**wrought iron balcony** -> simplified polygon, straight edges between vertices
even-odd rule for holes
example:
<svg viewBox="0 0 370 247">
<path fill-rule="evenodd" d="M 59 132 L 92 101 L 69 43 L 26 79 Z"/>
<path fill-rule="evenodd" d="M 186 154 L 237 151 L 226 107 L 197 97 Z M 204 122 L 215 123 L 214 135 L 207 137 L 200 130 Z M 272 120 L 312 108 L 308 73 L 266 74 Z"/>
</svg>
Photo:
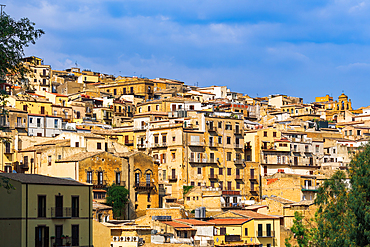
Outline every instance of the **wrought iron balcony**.
<svg viewBox="0 0 370 247">
<path fill-rule="evenodd" d="M 51 217 L 54 218 L 70 218 L 71 216 L 71 207 L 51 207 Z"/>
</svg>

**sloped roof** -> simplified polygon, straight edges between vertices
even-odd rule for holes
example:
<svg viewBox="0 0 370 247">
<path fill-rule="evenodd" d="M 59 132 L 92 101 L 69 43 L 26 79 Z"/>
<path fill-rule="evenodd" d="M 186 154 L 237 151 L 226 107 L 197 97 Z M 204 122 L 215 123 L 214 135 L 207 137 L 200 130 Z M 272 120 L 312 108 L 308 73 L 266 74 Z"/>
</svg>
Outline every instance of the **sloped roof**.
<svg viewBox="0 0 370 247">
<path fill-rule="evenodd" d="M 195 226 L 209 225 L 210 226 L 215 224 L 205 221 L 204 221 L 193 219 L 175 219 L 175 221 L 179 221 L 185 223 L 185 224 L 189 224 Z"/>
<path fill-rule="evenodd" d="M 172 221 L 166 221 L 168 222 L 163 222 L 166 224 L 171 226 L 175 228 L 188 228 L 189 230 L 193 228 L 192 227 L 188 225 Z"/>
<path fill-rule="evenodd" d="M 230 218 L 221 218 L 219 219 L 215 219 L 209 220 L 206 222 L 212 223 L 216 225 L 239 225 L 244 224 L 244 223 L 249 221 L 253 219 L 249 218 L 244 218 L 240 219 Z"/>
<path fill-rule="evenodd" d="M 258 213 L 253 211 L 247 210 L 231 210 L 231 212 L 232 212 L 239 215 L 250 218 L 257 219 L 278 219 L 278 217 L 276 217 L 268 215 Z"/>
<path fill-rule="evenodd" d="M 65 162 L 71 162 L 80 161 L 85 159 L 96 155 L 102 153 L 104 153 L 104 151 L 101 151 L 97 152 L 84 152 L 78 153 L 73 155 L 60 160 L 59 160 L 54 161 L 60 163 Z"/>
<path fill-rule="evenodd" d="M 91 186 L 88 184 L 84 183 L 73 180 L 74 179 L 60 178 L 47 176 L 35 174 L 12 173 L 0 173 L 0 176 L 3 177 L 9 178 L 9 179 L 21 182 L 23 184 L 39 184 L 60 185 L 64 185 L 83 186 Z"/>
</svg>

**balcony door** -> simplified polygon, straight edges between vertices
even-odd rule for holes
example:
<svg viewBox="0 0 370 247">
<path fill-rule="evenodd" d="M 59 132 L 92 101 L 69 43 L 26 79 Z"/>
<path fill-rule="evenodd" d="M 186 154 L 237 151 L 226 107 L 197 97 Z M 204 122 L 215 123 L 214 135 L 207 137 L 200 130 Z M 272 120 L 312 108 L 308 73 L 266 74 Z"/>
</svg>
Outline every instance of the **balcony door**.
<svg viewBox="0 0 370 247">
<path fill-rule="evenodd" d="M 55 199 L 55 209 L 56 217 L 62 217 L 63 215 L 63 196 L 56 196 Z"/>
<path fill-rule="evenodd" d="M 35 228 L 35 247 L 48 247 L 49 245 L 49 227 L 43 226 L 39 226 Z"/>
</svg>

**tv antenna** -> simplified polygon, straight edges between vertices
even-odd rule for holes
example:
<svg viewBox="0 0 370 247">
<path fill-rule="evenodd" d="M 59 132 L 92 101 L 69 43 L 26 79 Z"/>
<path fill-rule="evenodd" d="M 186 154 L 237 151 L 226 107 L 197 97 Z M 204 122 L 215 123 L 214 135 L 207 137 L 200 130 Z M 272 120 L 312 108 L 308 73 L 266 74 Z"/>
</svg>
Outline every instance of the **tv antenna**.
<svg viewBox="0 0 370 247">
<path fill-rule="evenodd" d="M 1 19 L 3 15 L 3 7 L 4 9 L 6 5 L 0 4 L 1 10 Z"/>
</svg>

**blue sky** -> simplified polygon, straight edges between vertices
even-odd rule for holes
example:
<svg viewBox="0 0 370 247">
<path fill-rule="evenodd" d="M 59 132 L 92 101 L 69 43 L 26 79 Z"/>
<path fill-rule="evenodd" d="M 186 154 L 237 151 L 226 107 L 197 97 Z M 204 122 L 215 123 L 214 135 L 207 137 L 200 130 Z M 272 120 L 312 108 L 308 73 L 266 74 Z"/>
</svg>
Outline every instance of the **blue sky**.
<svg viewBox="0 0 370 247">
<path fill-rule="evenodd" d="M 198 82 L 199 86 L 226 85 L 233 91 L 244 93 L 253 97 L 279 93 L 303 97 L 305 102 L 312 102 L 316 96 L 332 95 L 335 99 L 344 91 L 351 99 L 354 107 L 366 106 L 370 105 L 370 23 L 370 1 L 343 0 L 333 1 L 293 1 L 203 0 L 173 1 L 160 0 L 152 1 L 142 0 L 130 1 L 66 0 L 62 1 L 4 0 L 6 13 L 17 19 L 27 17 L 46 33 L 34 45 L 27 48 L 26 55 L 35 55 L 43 58 L 46 64 L 51 64 L 53 69 L 66 69 L 77 63 L 82 68 L 117 75 L 173 78 L 194 86 Z"/>
</svg>

